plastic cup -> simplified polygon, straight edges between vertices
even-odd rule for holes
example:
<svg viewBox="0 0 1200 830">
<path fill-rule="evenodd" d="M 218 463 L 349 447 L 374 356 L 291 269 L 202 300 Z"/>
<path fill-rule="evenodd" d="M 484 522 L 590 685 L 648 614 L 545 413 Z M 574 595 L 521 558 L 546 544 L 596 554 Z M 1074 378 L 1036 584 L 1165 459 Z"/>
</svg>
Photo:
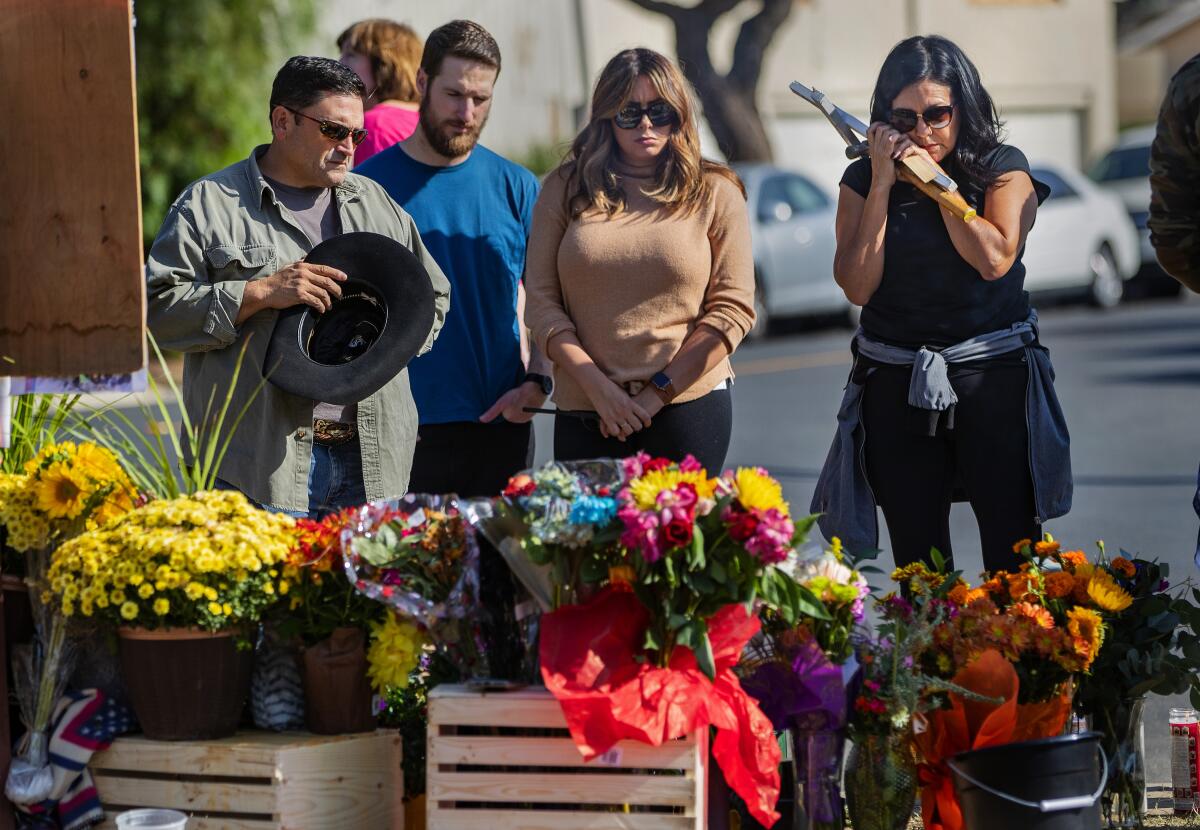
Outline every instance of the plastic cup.
<svg viewBox="0 0 1200 830">
<path fill-rule="evenodd" d="M 187 815 L 176 810 L 160 809 L 136 809 L 121 813 L 116 818 L 116 823 L 118 830 L 185 830 L 187 822 Z"/>
</svg>

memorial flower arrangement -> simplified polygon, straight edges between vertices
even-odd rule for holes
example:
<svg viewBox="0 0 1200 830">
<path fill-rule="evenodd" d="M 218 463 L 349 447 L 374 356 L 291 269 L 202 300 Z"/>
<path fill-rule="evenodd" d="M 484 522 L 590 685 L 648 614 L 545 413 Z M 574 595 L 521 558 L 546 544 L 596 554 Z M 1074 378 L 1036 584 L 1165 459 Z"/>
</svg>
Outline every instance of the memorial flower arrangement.
<svg viewBox="0 0 1200 830">
<path fill-rule="evenodd" d="M 473 502 L 468 508 L 472 521 L 502 554 L 512 571 L 544 612 L 579 601 L 610 578 L 610 565 L 618 556 L 616 545 L 620 532 L 615 494 L 625 479 L 620 462 L 604 461 L 552 462 L 536 470 L 523 471 L 509 480 L 499 499 Z"/>
<path fill-rule="evenodd" d="M 133 508 L 138 495 L 129 477 L 113 453 L 93 443 L 65 441 L 44 446 L 24 466 L 23 473 L 0 473 L 0 522 L 7 530 L 7 545 L 19 551 L 32 551 L 45 549 L 91 528 L 98 527 Z"/>
<path fill-rule="evenodd" d="M 412 621 L 399 619 L 390 607 L 360 592 L 347 576 L 341 550 L 342 534 L 357 523 L 357 509 L 346 509 L 317 520 L 297 519 L 295 538 L 282 572 L 288 587 L 287 601 L 278 604 L 273 626 L 285 638 L 296 637 L 309 647 L 332 636 L 337 629 L 358 628 L 370 639 L 366 650 L 367 674 L 374 689 L 382 694 L 392 687 L 406 688 L 411 673 L 416 667 L 428 639 Z"/>
<path fill-rule="evenodd" d="M 778 797 L 780 752 L 770 720 L 743 688 L 734 670 L 746 645 L 761 629 L 755 602 L 760 600 L 793 624 L 804 613 L 825 616 L 821 601 L 780 568 L 812 522 L 809 518 L 796 527 L 779 483 L 761 468 L 744 468 L 713 478 L 690 456 L 677 462 L 640 453 L 622 461 L 624 482 L 616 493 L 619 547 L 608 564 L 607 586 L 581 604 L 565 606 L 543 616 L 540 649 L 543 679 L 562 707 L 572 737 L 585 758 L 596 757 L 623 738 L 657 745 L 699 729 L 716 728 L 712 752 L 730 785 L 759 821 L 769 825 L 779 817 L 774 808 Z"/>
<path fill-rule="evenodd" d="M 55 551 L 48 575 L 49 597 L 65 615 L 92 618 L 115 625 L 150 628 L 191 627 L 214 631 L 256 622 L 280 595 L 290 591 L 290 582 L 283 573 L 294 536 L 294 521 L 287 516 L 267 512 L 252 505 L 237 491 L 207 491 L 173 499 L 152 501 L 99 528 L 68 541 Z"/>
<path fill-rule="evenodd" d="M 966 696 L 950 692 L 942 706 L 922 717 L 914 739 L 921 755 L 922 805 L 926 826 L 936 823 L 955 830 L 962 822 L 946 760 L 955 753 L 970 749 L 1061 734 L 1069 717 L 1075 685 L 1092 669 L 1104 643 L 1108 616 L 1128 607 L 1132 599 L 1107 570 L 1090 561 L 1081 551 L 1066 551 L 1048 535 L 1042 541 L 1020 540 L 1012 548 L 1024 561 L 1016 570 L 989 573 L 981 585 L 973 589 L 958 573 L 946 574 L 939 555 L 932 570 L 920 563 L 896 570 L 892 576 L 912 598 L 945 597 L 955 609 L 934 631 L 931 643 L 919 653 L 916 663 L 922 672 L 1001 703 L 968 706 Z"/>
<path fill-rule="evenodd" d="M 1101 744 L 1109 760 L 1108 783 L 1101 803 L 1105 820 L 1114 826 L 1140 826 L 1146 785 L 1138 737 L 1143 706 L 1147 695 L 1172 695 L 1190 692 L 1192 704 L 1200 707 L 1200 593 L 1189 578 L 1171 585 L 1169 565 L 1124 553 L 1110 559 L 1101 543 L 1091 579 L 1102 573 L 1095 589 L 1113 610 L 1105 611 L 1106 639 L 1088 674 L 1079 678 L 1074 700 L 1074 712 L 1089 719 L 1092 728 L 1102 734 Z"/>
<path fill-rule="evenodd" d="M 457 500 L 412 494 L 396 502 L 371 503 L 352 512 L 340 534 L 341 564 L 347 580 L 359 593 L 395 613 L 374 624 L 374 678 L 398 680 L 402 668 L 417 658 L 425 637 L 468 677 L 486 676 L 488 667 L 478 628 L 478 550 Z"/>
<path fill-rule="evenodd" d="M 816 619 L 827 615 L 821 602 L 781 568 L 813 523 L 807 518 L 797 530 L 779 483 L 762 468 L 741 468 L 714 479 L 689 455 L 678 463 L 640 453 L 624 460 L 626 480 L 618 495 L 622 558 L 612 565 L 651 613 L 644 646 L 665 666 L 677 644 L 693 650 L 699 665 L 711 678 L 714 673 L 706 621 L 730 603 L 749 606 L 760 598 L 788 623 L 795 623 L 803 612 Z"/>
</svg>

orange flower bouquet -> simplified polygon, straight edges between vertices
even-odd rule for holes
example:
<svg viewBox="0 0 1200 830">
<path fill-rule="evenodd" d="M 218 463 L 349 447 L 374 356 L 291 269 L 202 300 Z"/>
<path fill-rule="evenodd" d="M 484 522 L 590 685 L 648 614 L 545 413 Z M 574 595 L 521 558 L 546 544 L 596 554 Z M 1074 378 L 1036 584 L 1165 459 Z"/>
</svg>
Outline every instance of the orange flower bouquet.
<svg viewBox="0 0 1200 830">
<path fill-rule="evenodd" d="M 918 658 L 922 670 L 986 697 L 1003 698 L 1003 703 L 988 703 L 949 693 L 943 706 L 917 724 L 915 740 L 921 756 L 922 808 L 926 827 L 959 830 L 962 821 L 946 759 L 961 751 L 1061 734 L 1070 713 L 1075 679 L 1088 673 L 1103 644 L 1106 612 L 1116 612 L 1128 598 L 1105 569 L 1096 567 L 1079 551 L 1062 552 L 1058 543 L 1048 536 L 1043 542 L 1020 541 L 1013 549 L 1026 559 L 1016 572 L 995 572 L 974 589 L 957 574 L 945 575 L 917 563 L 892 573 L 916 602 L 947 602 L 951 611 L 934 632 L 930 643 Z"/>
</svg>

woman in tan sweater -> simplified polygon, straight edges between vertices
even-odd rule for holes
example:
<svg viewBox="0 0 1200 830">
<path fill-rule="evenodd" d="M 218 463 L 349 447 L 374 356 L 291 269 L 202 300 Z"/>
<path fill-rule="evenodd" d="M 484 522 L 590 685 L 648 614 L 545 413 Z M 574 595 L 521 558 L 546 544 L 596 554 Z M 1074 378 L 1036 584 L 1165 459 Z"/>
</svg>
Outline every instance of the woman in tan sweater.
<svg viewBox="0 0 1200 830">
<path fill-rule="evenodd" d="M 690 452 L 713 473 L 723 466 L 732 427 L 730 355 L 753 324 L 753 262 L 744 188 L 729 168 L 701 158 L 696 115 L 686 81 L 672 61 L 648 49 L 630 49 L 617 54 L 603 70 L 594 90 L 590 121 L 575 140 L 566 162 L 548 176 L 535 207 L 526 265 L 526 323 L 542 349 L 555 362 L 555 401 L 560 410 L 595 412 L 599 420 L 559 415 L 555 425 L 555 457 L 560 460 L 626 456 L 640 450 L 678 460 Z"/>
</svg>

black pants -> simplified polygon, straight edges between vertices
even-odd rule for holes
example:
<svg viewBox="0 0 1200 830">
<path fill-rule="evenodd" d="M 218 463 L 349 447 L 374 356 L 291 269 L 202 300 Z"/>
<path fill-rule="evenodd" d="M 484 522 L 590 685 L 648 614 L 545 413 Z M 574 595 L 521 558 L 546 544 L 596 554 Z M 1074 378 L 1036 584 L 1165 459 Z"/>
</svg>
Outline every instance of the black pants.
<svg viewBox="0 0 1200 830">
<path fill-rule="evenodd" d="M 464 422 L 424 425 L 419 428 L 419 439 L 416 445 L 409 488 L 411 492 L 440 494 L 455 493 L 462 497 L 498 496 L 512 475 L 532 465 L 534 450 L 532 425 L 503 423 L 493 424 Z"/>
<path fill-rule="evenodd" d="M 555 416 L 554 455 L 556 460 L 563 461 L 605 457 L 623 458 L 644 450 L 648 455 L 679 461 L 690 452 L 711 475 L 718 475 L 722 469 L 729 446 L 732 427 L 732 408 L 731 389 L 716 389 L 693 401 L 665 406 L 653 419 L 651 426 L 635 433 L 624 441 L 602 435 L 597 423 L 567 416 Z"/>
<path fill-rule="evenodd" d="M 866 466 L 869 482 L 886 519 L 892 550 L 898 567 L 919 560 L 929 561 L 930 547 L 936 547 L 948 560 L 952 554 L 949 526 L 950 507 L 957 490 L 964 490 L 979 525 L 984 564 L 988 570 L 1013 569 L 1021 562 L 1011 548 L 1019 539 L 1040 539 L 1030 468 L 1025 406 L 1028 371 L 1023 355 L 1007 356 L 979 367 L 951 366 L 950 380 L 959 400 L 954 408 L 952 429 L 944 412 L 939 426 L 931 430 L 930 413 L 907 406 L 911 367 L 880 366 L 866 378 L 862 414 L 866 440 Z"/>
<path fill-rule="evenodd" d="M 461 497 L 494 497 L 499 495 L 512 475 L 533 465 L 534 442 L 531 424 L 461 422 L 420 426 L 410 481 L 410 492 L 444 494 L 455 493 Z M 482 630 L 490 676 L 514 680 L 529 680 L 521 675 L 525 651 L 514 611 L 515 582 L 501 554 L 480 534 L 477 538 L 480 549 L 480 600 L 486 615 Z"/>
</svg>

